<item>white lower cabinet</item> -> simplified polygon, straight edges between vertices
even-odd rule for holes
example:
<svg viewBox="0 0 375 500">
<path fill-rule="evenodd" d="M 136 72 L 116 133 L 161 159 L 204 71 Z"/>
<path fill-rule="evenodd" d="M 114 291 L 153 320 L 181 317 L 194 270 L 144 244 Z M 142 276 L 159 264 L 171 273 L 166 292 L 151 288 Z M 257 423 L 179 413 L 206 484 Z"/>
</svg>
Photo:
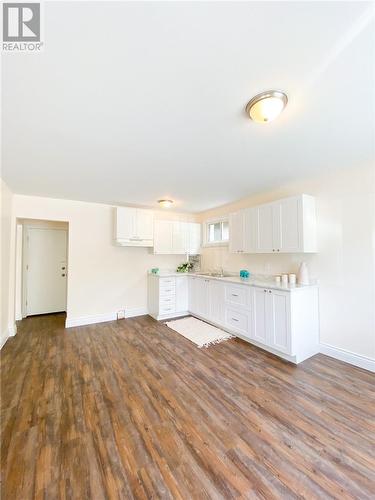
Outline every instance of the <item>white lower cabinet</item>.
<svg viewBox="0 0 375 500">
<path fill-rule="evenodd" d="M 252 336 L 253 339 L 261 343 L 266 344 L 267 342 L 266 317 L 266 308 L 267 296 L 264 290 L 260 288 L 255 288 L 253 291 L 253 327 L 254 325 Z"/>
<path fill-rule="evenodd" d="M 209 315 L 209 279 L 202 278 L 198 278 L 195 283 L 195 292 L 197 296 L 196 299 L 196 314 L 204 318 L 208 319 Z"/>
<path fill-rule="evenodd" d="M 157 320 L 181 316 L 188 314 L 188 288 L 187 277 L 169 276 L 161 277 L 157 275 L 150 274 L 148 277 L 148 313 Z"/>
<path fill-rule="evenodd" d="M 157 319 L 162 319 L 190 314 L 212 323 L 236 335 L 292 362 L 298 363 L 310 357 L 318 352 L 319 337 L 318 290 L 315 286 L 288 291 L 249 285 L 190 275 L 163 277 L 149 275 L 149 314 Z"/>
<path fill-rule="evenodd" d="M 253 290 L 253 308 L 254 326 L 252 338 L 255 340 L 284 353 L 288 354 L 292 354 L 291 347 L 290 308 L 290 292 L 285 292 L 272 289 L 264 289 L 258 288 Z"/>
<path fill-rule="evenodd" d="M 218 325 L 223 325 L 225 322 L 225 313 L 224 309 L 225 293 L 225 289 L 224 284 L 219 281 L 215 280 L 211 280 L 209 283 L 209 320 Z"/>
<path fill-rule="evenodd" d="M 243 309 L 239 309 L 229 306 L 225 306 L 225 326 L 234 333 L 238 333 L 245 337 L 251 338 L 251 312 Z"/>
</svg>

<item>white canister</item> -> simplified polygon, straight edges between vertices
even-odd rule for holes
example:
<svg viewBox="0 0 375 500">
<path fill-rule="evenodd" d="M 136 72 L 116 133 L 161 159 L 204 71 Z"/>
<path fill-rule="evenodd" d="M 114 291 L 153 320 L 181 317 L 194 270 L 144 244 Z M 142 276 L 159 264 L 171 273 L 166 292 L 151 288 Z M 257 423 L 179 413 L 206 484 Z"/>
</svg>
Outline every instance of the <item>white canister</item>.
<svg viewBox="0 0 375 500">
<path fill-rule="evenodd" d="M 302 262 L 300 265 L 300 267 L 298 273 L 298 283 L 302 285 L 308 285 L 309 283 L 309 275 L 308 268 L 306 262 Z"/>
<path fill-rule="evenodd" d="M 294 274 L 289 274 L 289 284 L 291 285 L 295 285 L 296 283 L 296 275 Z"/>
<path fill-rule="evenodd" d="M 280 284 L 281 282 L 281 277 L 280 275 L 276 275 L 275 278 L 275 280 L 276 284 Z"/>
<path fill-rule="evenodd" d="M 288 284 L 288 274 L 282 274 L 281 278 L 281 282 L 283 286 L 287 286 Z"/>
</svg>

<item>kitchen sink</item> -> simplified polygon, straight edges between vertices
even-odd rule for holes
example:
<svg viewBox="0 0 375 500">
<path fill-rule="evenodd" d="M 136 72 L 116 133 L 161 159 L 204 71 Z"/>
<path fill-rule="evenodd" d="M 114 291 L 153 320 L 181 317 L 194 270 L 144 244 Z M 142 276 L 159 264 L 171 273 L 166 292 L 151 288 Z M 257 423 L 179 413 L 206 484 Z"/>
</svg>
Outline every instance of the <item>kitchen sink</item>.
<svg viewBox="0 0 375 500">
<path fill-rule="evenodd" d="M 218 277 L 230 277 L 233 275 L 228 273 L 222 272 L 201 272 L 203 273 L 198 273 L 203 276 Z"/>
</svg>

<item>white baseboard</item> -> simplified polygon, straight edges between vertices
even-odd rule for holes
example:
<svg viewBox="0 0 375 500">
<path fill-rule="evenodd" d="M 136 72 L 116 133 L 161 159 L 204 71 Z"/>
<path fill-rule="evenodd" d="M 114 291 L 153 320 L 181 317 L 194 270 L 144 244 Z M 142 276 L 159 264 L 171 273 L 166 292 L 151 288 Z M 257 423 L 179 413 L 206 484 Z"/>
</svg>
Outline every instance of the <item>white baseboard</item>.
<svg viewBox="0 0 375 500">
<path fill-rule="evenodd" d="M 91 315 L 74 318 L 67 318 L 65 324 L 66 329 L 67 328 L 88 325 L 92 324 L 105 322 L 117 320 L 117 312 L 110 312 L 112 313 L 107 313 L 95 315 Z M 125 318 L 129 318 L 144 315 L 148 313 L 146 308 L 132 308 L 125 310 Z"/>
<path fill-rule="evenodd" d="M 114 313 L 107 313 L 95 315 L 91 315 L 73 318 L 67 318 L 65 323 L 65 327 L 67 328 L 87 325 L 92 324 L 105 322 L 112 321 L 117 319 L 117 313 L 113 312 Z"/>
<path fill-rule="evenodd" d="M 133 308 L 125 309 L 125 318 L 129 318 L 138 316 L 147 315 L 148 313 L 148 311 L 146 307 L 140 307 L 136 308 Z"/>
<path fill-rule="evenodd" d="M 10 325 L 6 331 L 4 337 L 3 335 L 3 339 L 0 344 L 0 349 L 2 348 L 10 337 L 15 336 L 17 332 L 17 328 L 16 324 L 12 324 L 14 325 Z"/>
<path fill-rule="evenodd" d="M 9 334 L 8 336 L 5 332 L 5 334 L 2 338 L 0 345 L 0 349 L 2 349 L 2 348 L 5 344 L 9 338 Z"/>
<path fill-rule="evenodd" d="M 8 335 L 11 336 L 15 336 L 17 332 L 17 326 L 15 323 L 11 325 L 8 328 Z"/>
<path fill-rule="evenodd" d="M 349 351 L 331 346 L 327 344 L 321 343 L 320 346 L 320 351 L 321 353 L 334 358 L 373 372 L 375 372 L 375 360 L 370 358 L 353 353 Z"/>
</svg>

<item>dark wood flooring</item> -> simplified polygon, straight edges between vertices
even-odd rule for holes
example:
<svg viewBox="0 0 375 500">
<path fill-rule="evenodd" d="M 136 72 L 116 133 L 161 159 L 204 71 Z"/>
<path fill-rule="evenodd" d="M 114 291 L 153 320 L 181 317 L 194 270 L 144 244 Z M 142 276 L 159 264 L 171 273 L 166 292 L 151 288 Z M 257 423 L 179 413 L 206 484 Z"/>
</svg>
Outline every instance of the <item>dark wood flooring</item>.
<svg viewBox="0 0 375 500">
<path fill-rule="evenodd" d="M 2 351 L 1 383 L 2 393 L 2 499 L 105 499 L 158 498 L 162 499 L 299 498 L 313 499 L 342 498 L 362 499 L 375 498 L 375 375 L 319 354 L 297 367 L 239 340 L 233 340 L 205 349 L 199 349 L 181 336 L 147 316 L 66 330 L 64 324 L 65 318 L 62 314 L 29 318 L 21 322 L 18 335 L 8 341 Z"/>
</svg>

